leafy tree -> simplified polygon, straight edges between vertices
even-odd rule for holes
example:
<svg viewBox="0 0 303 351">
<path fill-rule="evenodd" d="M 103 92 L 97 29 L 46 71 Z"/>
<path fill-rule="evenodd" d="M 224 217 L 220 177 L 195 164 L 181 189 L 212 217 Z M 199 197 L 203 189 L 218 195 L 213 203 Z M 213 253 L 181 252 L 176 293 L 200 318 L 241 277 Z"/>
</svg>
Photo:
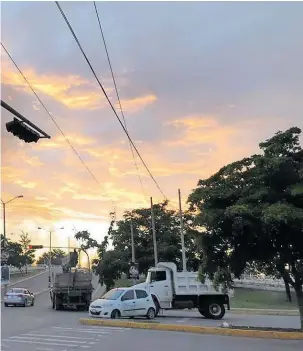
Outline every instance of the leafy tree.
<svg viewBox="0 0 303 351">
<path fill-rule="evenodd" d="M 51 252 L 51 264 L 56 265 L 61 265 L 62 261 L 62 258 L 66 256 L 66 254 L 63 250 L 59 249 L 53 249 Z M 37 259 L 37 264 L 44 264 L 49 262 L 49 251 L 45 252 Z"/>
<path fill-rule="evenodd" d="M 25 266 L 26 262 L 26 257 L 27 256 L 23 255 L 21 243 L 15 242 L 7 238 L 6 237 L 6 242 L 5 247 L 6 245 L 6 250 L 9 254 L 9 257 L 7 261 L 7 265 L 11 265 L 19 269 L 21 274 L 22 274 L 22 268 Z M 4 238 L 2 234 L 1 236 L 1 249 L 5 248 L 4 247 Z"/>
<path fill-rule="evenodd" d="M 31 244 L 31 239 L 29 238 L 29 234 L 22 231 L 21 235 L 20 236 L 20 242 L 22 250 L 22 254 L 25 256 L 25 261 L 26 261 L 25 265 L 26 269 L 26 274 L 27 272 L 27 266 L 28 264 L 32 264 L 35 260 L 35 250 L 32 250 L 27 247 Z"/>
<path fill-rule="evenodd" d="M 79 243 L 80 241 L 80 250 L 82 250 L 87 255 L 89 270 L 90 268 L 90 262 L 89 255 L 87 251 L 90 249 L 94 248 L 98 248 L 99 246 L 98 242 L 94 239 L 90 237 L 90 233 L 87 231 L 80 231 L 75 234 L 75 238 Z"/>
<path fill-rule="evenodd" d="M 125 212 L 122 220 L 118 221 L 115 226 L 111 231 L 109 238 L 112 242 L 115 251 L 128 254 L 124 256 L 128 264 L 131 262 L 131 246 L 130 221 L 132 218 L 134 237 L 136 262 L 139 264 L 139 272 L 146 273 L 149 268 L 154 265 L 153 237 L 151 226 L 151 212 L 148 207 Z M 155 224 L 158 256 L 158 261 L 168 261 L 175 262 L 180 270 L 182 267 L 182 261 L 179 214 L 176 211 L 168 209 L 168 201 L 154 205 Z M 186 213 L 184 222 L 185 236 L 185 245 L 187 257 L 187 268 L 190 270 L 197 270 L 199 263 L 199 257 L 195 243 L 194 231 L 187 224 L 190 219 L 190 215 Z"/>
<path fill-rule="evenodd" d="M 299 135 L 302 131 L 298 128 L 292 128 L 284 132 L 278 132 L 275 136 L 259 145 L 263 153 L 235 162 L 224 167 L 208 179 L 199 181 L 198 186 L 190 195 L 188 200 L 191 210 L 195 216 L 194 224 L 202 228 L 200 244 L 204 254 L 201 266 L 202 278 L 207 274 L 216 281 L 223 281 L 227 284 L 232 283 L 232 273 L 238 278 L 248 265 L 256 262 L 266 273 L 269 267 L 286 279 L 295 290 L 301 317 L 301 326 L 303 330 L 303 225 L 303 151 L 299 144 Z"/>
</svg>

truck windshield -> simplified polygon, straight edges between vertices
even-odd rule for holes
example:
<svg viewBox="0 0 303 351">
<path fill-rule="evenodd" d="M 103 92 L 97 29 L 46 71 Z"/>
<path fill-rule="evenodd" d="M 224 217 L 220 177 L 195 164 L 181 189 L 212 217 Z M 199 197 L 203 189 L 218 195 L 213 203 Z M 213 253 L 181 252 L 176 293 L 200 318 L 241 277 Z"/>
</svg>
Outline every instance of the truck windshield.
<svg viewBox="0 0 303 351">
<path fill-rule="evenodd" d="M 101 299 L 112 300 L 116 300 L 123 294 L 125 290 L 121 289 L 113 289 L 111 290 L 101 297 Z"/>
<path fill-rule="evenodd" d="M 147 282 L 150 283 L 158 281 L 165 281 L 166 279 L 166 271 L 149 271 L 147 277 Z"/>
</svg>

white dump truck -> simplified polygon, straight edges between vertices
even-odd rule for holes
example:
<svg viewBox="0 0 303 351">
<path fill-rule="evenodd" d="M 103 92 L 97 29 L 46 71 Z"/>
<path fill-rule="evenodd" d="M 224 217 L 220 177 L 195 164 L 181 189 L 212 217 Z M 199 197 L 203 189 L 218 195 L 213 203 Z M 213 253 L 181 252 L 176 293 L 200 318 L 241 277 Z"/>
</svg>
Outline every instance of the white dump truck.
<svg viewBox="0 0 303 351">
<path fill-rule="evenodd" d="M 172 262 L 160 262 L 154 267 L 149 269 L 146 282 L 135 285 L 133 287 L 144 288 L 152 294 L 158 313 L 160 309 L 166 310 L 175 309 L 190 309 L 197 308 L 201 315 L 210 319 L 221 319 L 224 317 L 226 308 L 230 311 L 230 304 L 229 295 L 215 290 L 209 280 L 204 284 L 198 281 L 198 273 L 183 271 L 178 273 L 176 264 Z"/>
</svg>

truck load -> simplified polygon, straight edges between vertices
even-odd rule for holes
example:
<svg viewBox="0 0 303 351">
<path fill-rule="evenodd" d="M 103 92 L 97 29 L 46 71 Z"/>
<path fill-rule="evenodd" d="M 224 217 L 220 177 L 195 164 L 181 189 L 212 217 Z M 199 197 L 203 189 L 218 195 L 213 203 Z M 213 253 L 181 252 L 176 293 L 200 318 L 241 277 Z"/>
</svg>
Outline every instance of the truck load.
<svg viewBox="0 0 303 351">
<path fill-rule="evenodd" d="M 91 302 L 93 289 L 92 282 L 92 274 L 85 270 L 80 270 L 76 269 L 73 271 L 63 273 L 59 273 L 55 274 L 54 279 L 53 287 L 51 291 L 52 308 L 56 310 L 61 310 L 68 307 L 69 308 L 73 307 L 79 310 L 88 310 Z"/>
<path fill-rule="evenodd" d="M 201 315 L 210 319 L 223 319 L 226 309 L 230 310 L 230 304 L 229 295 L 220 291 L 216 291 L 213 287 L 210 281 L 206 281 L 204 284 L 198 281 L 198 273 L 183 271 L 178 273 L 176 264 L 172 262 L 160 262 L 154 267 L 149 269 L 145 283 L 134 285 L 134 287 L 143 288 L 150 292 L 153 297 L 158 313 L 160 309 L 166 310 L 189 309 L 197 308 Z"/>
</svg>

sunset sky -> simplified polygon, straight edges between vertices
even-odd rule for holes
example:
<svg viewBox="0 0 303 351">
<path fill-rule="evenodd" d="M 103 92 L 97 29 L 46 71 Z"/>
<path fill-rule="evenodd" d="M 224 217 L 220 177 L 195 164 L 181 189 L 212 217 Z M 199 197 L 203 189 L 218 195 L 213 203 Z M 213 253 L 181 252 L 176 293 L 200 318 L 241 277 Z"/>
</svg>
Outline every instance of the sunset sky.
<svg viewBox="0 0 303 351">
<path fill-rule="evenodd" d="M 272 136 L 276 131 L 295 126 L 303 128 L 303 69 L 303 3 L 284 3 L 164 2 L 98 2 L 97 6 L 115 73 L 129 132 L 148 166 L 173 207 L 177 207 L 177 190 L 181 189 L 184 202 L 200 178 L 208 177 L 223 165 L 258 151 L 258 143 Z M 1 49 L 1 77 L 2 99 L 52 136 L 51 140 L 43 139 L 37 143 L 27 144 L 7 132 L 4 125 L 14 117 L 1 107 L 2 197 L 4 201 L 21 194 L 25 196 L 7 205 L 7 236 L 17 239 L 21 230 L 28 231 L 34 243 L 47 244 L 48 235 L 36 228 L 63 228 L 54 237 L 54 244 L 67 246 L 67 237 L 73 234 L 73 226 L 78 230 L 88 229 L 99 242 L 106 233 L 109 221 L 109 212 L 116 208 L 118 219 L 124 210 L 148 205 L 150 195 L 156 202 L 164 199 L 137 158 L 144 189 L 143 193 L 134 164 L 127 139 L 95 80 L 54 2 L 3 2 L 1 17 L 1 40 L 33 86 L 44 103 L 99 181 L 99 186 L 75 155 L 11 62 L 5 52 Z M 97 20 L 92 2 L 60 2 L 94 68 L 115 106 L 117 101 Z"/>
</svg>

